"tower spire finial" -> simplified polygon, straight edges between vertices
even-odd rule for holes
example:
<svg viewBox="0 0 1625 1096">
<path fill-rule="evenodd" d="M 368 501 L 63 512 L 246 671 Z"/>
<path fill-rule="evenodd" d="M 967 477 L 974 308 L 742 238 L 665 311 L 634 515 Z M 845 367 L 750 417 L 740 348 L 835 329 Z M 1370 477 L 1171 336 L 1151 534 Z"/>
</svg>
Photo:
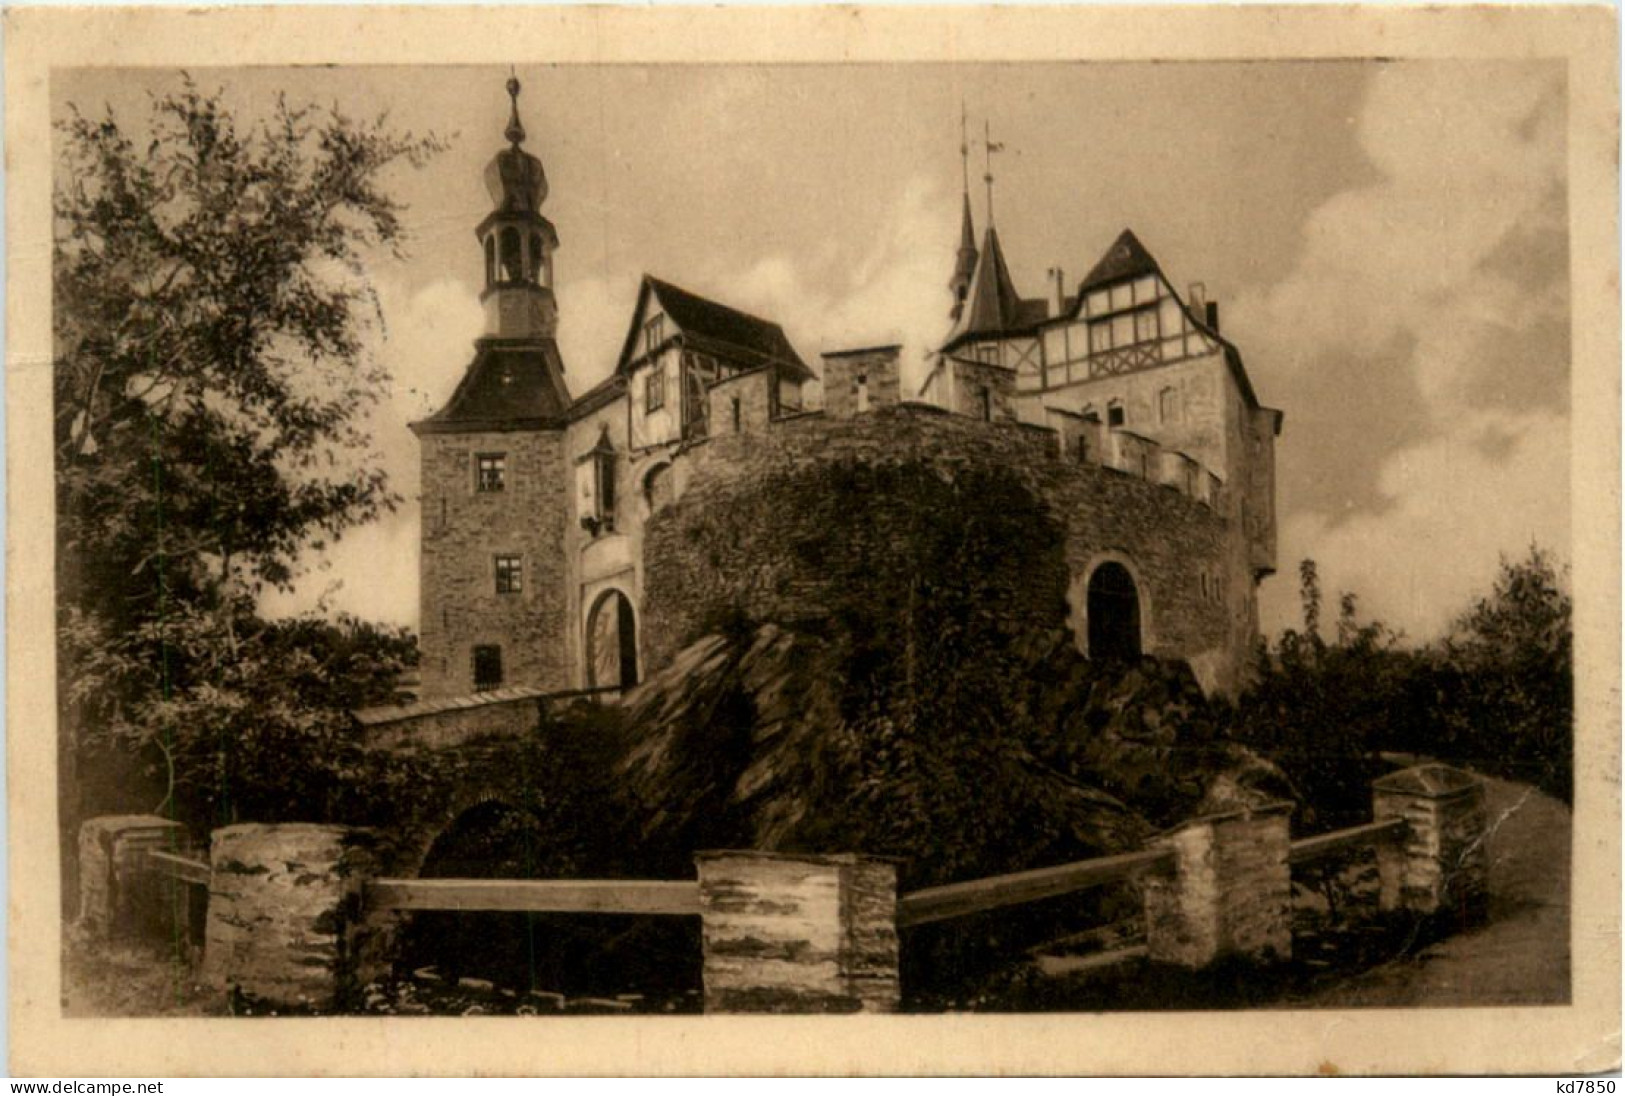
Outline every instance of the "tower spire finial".
<svg viewBox="0 0 1625 1096">
<path fill-rule="evenodd" d="M 962 98 L 961 107 L 961 146 L 960 150 L 962 161 L 962 192 L 968 200 L 968 159 L 969 155 L 968 134 L 968 118 L 965 103 Z"/>
<path fill-rule="evenodd" d="M 516 75 L 515 71 L 511 65 L 509 78 L 506 87 L 511 100 L 511 110 L 510 119 L 504 133 L 505 137 L 515 146 L 520 144 L 526 139 L 526 133 L 518 114 L 517 101 L 522 86 Z"/>
<path fill-rule="evenodd" d="M 1002 143 L 996 143 L 991 140 L 990 129 L 990 124 L 985 118 L 984 125 L 985 169 L 984 178 L 987 196 L 987 212 L 988 228 L 992 229 L 994 222 L 993 189 L 994 178 L 991 168 L 991 157 L 993 153 L 1001 151 L 1005 148 Z"/>
</svg>

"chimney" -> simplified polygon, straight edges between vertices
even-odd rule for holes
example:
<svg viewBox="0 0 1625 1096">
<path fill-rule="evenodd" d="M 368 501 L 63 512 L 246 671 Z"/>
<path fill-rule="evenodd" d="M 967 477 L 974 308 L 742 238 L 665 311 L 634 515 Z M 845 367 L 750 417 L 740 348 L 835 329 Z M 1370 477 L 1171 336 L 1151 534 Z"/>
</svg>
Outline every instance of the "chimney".
<svg viewBox="0 0 1625 1096">
<path fill-rule="evenodd" d="M 1219 314 L 1219 304 L 1215 301 L 1208 301 L 1205 306 L 1206 312 L 1205 318 L 1206 324 L 1214 333 L 1218 333 L 1220 329 Z"/>
<path fill-rule="evenodd" d="M 1187 303 L 1192 314 L 1199 319 L 1205 319 L 1206 313 L 1206 292 L 1204 282 L 1193 282 L 1188 285 L 1187 298 Z"/>
<path fill-rule="evenodd" d="M 1050 318 L 1059 317 L 1064 313 L 1066 301 L 1064 272 L 1059 266 L 1049 268 L 1048 273 L 1054 284 L 1054 295 L 1050 305 Z"/>
</svg>

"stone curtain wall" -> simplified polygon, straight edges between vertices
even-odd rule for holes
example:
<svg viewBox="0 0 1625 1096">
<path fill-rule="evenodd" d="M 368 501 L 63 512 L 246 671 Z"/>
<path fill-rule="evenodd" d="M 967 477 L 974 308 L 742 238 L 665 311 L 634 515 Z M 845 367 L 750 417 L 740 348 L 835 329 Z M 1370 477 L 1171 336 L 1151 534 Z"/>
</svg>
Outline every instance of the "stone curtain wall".
<svg viewBox="0 0 1625 1096">
<path fill-rule="evenodd" d="M 1034 627 L 1059 627 L 1067 616 L 1066 588 L 1106 551 L 1132 557 L 1151 608 L 1152 654 L 1186 658 L 1218 649 L 1231 656 L 1223 672 L 1232 675 L 1246 651 L 1227 651 L 1225 605 L 1203 597 L 1200 574 L 1223 569 L 1227 525 L 1219 515 L 1174 489 L 1101 467 L 1063 461 L 1053 431 L 1015 423 L 985 424 L 917 404 L 841 419 L 813 414 L 777 423 L 764 432 L 714 438 L 689 452 L 690 483 L 678 502 L 649 521 L 645 536 L 644 660 L 656 670 L 686 643 L 732 617 L 792 624 L 819 620 L 839 597 L 849 576 L 870 571 L 906 572 L 910 564 L 904 533 L 941 516 L 924 513 L 933 504 L 911 491 L 884 492 L 909 482 L 893 474 L 907 466 L 946 485 L 972 471 L 1007 492 L 1015 505 L 1025 498 L 1054 529 L 1056 556 L 1048 562 L 1020 562 L 1046 559 L 1040 545 L 1011 544 L 1009 611 Z M 1047 530 L 1031 527 L 1019 539 L 1042 538 Z M 1013 570 L 1023 565 L 1039 567 L 1037 574 Z"/>
<path fill-rule="evenodd" d="M 573 476 L 564 459 L 562 433 L 517 431 L 460 435 L 425 435 L 422 439 L 421 671 L 425 698 L 473 693 L 472 647 L 498 644 L 502 649 L 503 684 L 568 689 L 571 677 L 567 644 L 565 524 Z M 507 480 L 504 491 L 483 493 L 475 490 L 475 458 L 481 453 L 504 453 Z M 497 553 L 521 556 L 524 589 L 518 594 L 496 594 L 494 560 Z"/>
</svg>

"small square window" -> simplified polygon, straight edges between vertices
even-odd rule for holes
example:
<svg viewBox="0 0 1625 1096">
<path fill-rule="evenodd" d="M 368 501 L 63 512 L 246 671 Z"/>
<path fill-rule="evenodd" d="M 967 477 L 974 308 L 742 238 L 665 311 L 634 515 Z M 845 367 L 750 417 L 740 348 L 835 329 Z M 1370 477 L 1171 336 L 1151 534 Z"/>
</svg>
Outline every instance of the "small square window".
<svg viewBox="0 0 1625 1096">
<path fill-rule="evenodd" d="M 662 367 L 656 367 L 650 371 L 646 378 L 646 413 L 651 413 L 663 407 L 665 394 L 664 371 Z"/>
<path fill-rule="evenodd" d="M 495 589 L 498 594 L 510 594 L 522 592 L 523 586 L 522 563 L 521 557 L 517 555 L 497 555 L 495 559 Z"/>
<path fill-rule="evenodd" d="M 504 492 L 506 484 L 506 463 L 505 454 L 495 453 L 487 453 L 477 455 L 477 472 L 476 489 L 482 493 Z"/>
<path fill-rule="evenodd" d="M 1124 425 L 1126 420 L 1125 411 L 1123 405 L 1119 403 L 1114 403 L 1108 406 L 1107 413 L 1107 421 L 1108 425 L 1114 427 Z"/>
<path fill-rule="evenodd" d="M 503 679 L 502 654 L 500 645 L 474 646 L 472 655 L 474 684 L 475 691 L 488 691 L 500 687 Z"/>
</svg>

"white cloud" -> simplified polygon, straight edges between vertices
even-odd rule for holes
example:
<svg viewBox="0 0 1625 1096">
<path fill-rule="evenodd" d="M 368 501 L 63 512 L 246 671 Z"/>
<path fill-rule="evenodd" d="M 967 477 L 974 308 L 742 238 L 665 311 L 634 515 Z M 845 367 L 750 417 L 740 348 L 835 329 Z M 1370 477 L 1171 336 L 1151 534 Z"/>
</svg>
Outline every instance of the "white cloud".
<svg viewBox="0 0 1625 1096">
<path fill-rule="evenodd" d="M 1425 641 L 1492 581 L 1500 553 L 1519 554 L 1534 539 L 1566 556 L 1569 546 L 1568 415 L 1539 407 L 1510 405 L 1491 413 L 1478 409 L 1471 397 L 1485 370 L 1483 350 L 1504 331 L 1568 317 L 1567 279 L 1531 286 L 1529 272 L 1506 260 L 1507 248 L 1566 230 L 1561 195 L 1565 168 L 1561 76 L 1527 67 L 1442 64 L 1387 65 L 1374 76 L 1358 125 L 1361 145 L 1382 179 L 1341 193 L 1318 208 L 1307 221 L 1303 253 L 1293 274 L 1267 291 L 1237 300 L 1231 332 L 1286 373 L 1312 370 L 1405 345 L 1425 421 L 1420 439 L 1385 455 L 1377 479 L 1384 506 L 1339 519 L 1282 501 L 1282 575 L 1266 585 L 1261 614 L 1266 631 L 1296 624 L 1296 561 L 1315 558 L 1329 602 L 1345 589 L 1358 593 L 1364 612 Z M 1304 459 L 1337 459 L 1319 451 Z"/>
<path fill-rule="evenodd" d="M 566 371 L 566 379 L 572 393 L 578 396 L 609 376 L 615 365 L 635 306 L 640 277 L 636 272 L 628 271 L 617 275 L 563 280 L 557 287 L 559 314 L 558 340 Z"/>
<path fill-rule="evenodd" d="M 1420 642 L 1434 637 L 1493 584 L 1501 554 L 1520 558 L 1533 539 L 1565 559 L 1570 553 L 1568 422 L 1566 416 L 1548 412 L 1515 415 L 1483 411 L 1466 416 L 1454 430 L 1394 451 L 1383 465 L 1381 487 L 1391 506 L 1381 513 L 1356 515 L 1339 523 L 1311 511 L 1288 516 L 1281 528 L 1282 573 L 1262 586 L 1261 615 L 1265 632 L 1300 626 L 1296 561 L 1315 558 L 1326 603 L 1322 617 L 1329 616 L 1341 591 L 1356 592 L 1362 618 L 1380 620 Z"/>
<path fill-rule="evenodd" d="M 957 202 L 930 176 L 918 175 L 909 180 L 888 204 L 881 231 L 867 242 L 845 241 L 814 256 L 772 255 L 761 260 L 717 289 L 721 300 L 780 322 L 798 349 L 809 358 L 825 351 L 889 343 L 902 343 L 906 392 L 923 378 L 923 355 L 947 333 L 947 283 L 956 242 Z"/>
<path fill-rule="evenodd" d="M 278 617 L 314 610 L 343 611 L 377 622 L 416 625 L 418 614 L 418 447 L 406 424 L 424 417 L 445 403 L 473 354 L 472 342 L 481 330 L 482 314 L 475 289 L 453 279 L 440 279 L 411 294 L 386 272 L 375 281 L 384 323 L 373 331 L 369 351 L 387 363 L 394 378 L 389 395 L 373 411 L 369 419 L 372 437 L 395 490 L 406 499 L 400 509 L 382 520 L 350 531 L 336 544 L 319 553 L 308 553 L 302 563 L 308 569 L 290 593 L 268 592 L 261 600 L 262 611 Z"/>
</svg>

